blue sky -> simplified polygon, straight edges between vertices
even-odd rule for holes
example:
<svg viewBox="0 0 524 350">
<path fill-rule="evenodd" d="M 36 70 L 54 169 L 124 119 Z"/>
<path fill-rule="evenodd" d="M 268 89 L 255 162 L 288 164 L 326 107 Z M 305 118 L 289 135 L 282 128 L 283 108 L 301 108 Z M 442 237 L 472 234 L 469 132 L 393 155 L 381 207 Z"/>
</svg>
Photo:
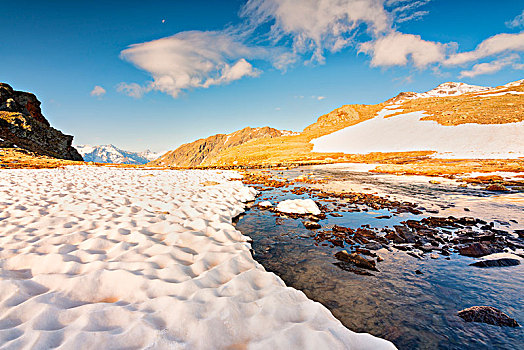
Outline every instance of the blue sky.
<svg viewBox="0 0 524 350">
<path fill-rule="evenodd" d="M 112 144 L 125 149 L 139 151 L 148 148 L 157 151 L 173 149 L 183 143 L 218 133 L 228 133 L 246 126 L 268 126 L 299 131 L 322 115 L 344 104 L 381 102 L 403 91 L 426 91 L 445 81 L 462 81 L 472 84 L 494 86 L 524 78 L 524 5 L 521 0 L 487 1 L 324 0 L 324 8 L 315 0 L 251 0 L 246 6 L 246 1 L 105 1 L 20 1 L 3 4 L 0 16 L 0 81 L 10 83 L 15 89 L 34 92 L 42 102 L 44 114 L 56 128 L 75 136 L 75 144 Z"/>
</svg>

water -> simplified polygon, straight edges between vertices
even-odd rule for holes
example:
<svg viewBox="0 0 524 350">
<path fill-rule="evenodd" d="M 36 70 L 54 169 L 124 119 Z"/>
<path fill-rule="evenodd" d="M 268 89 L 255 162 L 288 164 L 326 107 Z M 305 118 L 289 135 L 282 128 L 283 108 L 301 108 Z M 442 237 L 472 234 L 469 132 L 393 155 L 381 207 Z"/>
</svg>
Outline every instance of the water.
<svg viewBox="0 0 524 350">
<path fill-rule="evenodd" d="M 341 249 L 327 245 L 315 245 L 312 231 L 306 230 L 300 220 L 276 218 L 271 212 L 260 210 L 255 207 L 239 220 L 237 228 L 253 239 L 254 257 L 268 270 L 277 274 L 290 286 L 303 291 L 308 297 L 322 303 L 348 328 L 357 332 L 366 332 L 390 340 L 400 349 L 524 349 L 524 332 L 522 328 L 499 327 L 480 323 L 465 323 L 456 315 L 459 310 L 476 305 L 488 305 L 496 307 L 517 320 L 520 324 L 524 324 L 524 265 L 510 267 L 482 269 L 469 266 L 475 259 L 452 254 L 448 259 L 439 255 L 437 259 L 417 259 L 401 251 L 381 249 L 377 253 L 385 260 L 377 264 L 379 271 L 375 276 L 364 276 L 345 271 L 334 265 L 333 254 Z M 283 175 L 292 178 L 305 172 L 372 186 L 371 191 L 389 189 L 389 194 L 415 197 L 438 206 L 442 210 L 463 210 L 460 205 L 448 206 L 464 199 L 468 205 L 474 207 L 475 201 L 481 201 L 490 195 L 475 190 L 461 189 L 435 190 L 435 186 L 426 182 L 410 183 L 360 172 L 344 171 L 327 167 L 286 170 Z M 329 217 L 320 221 L 323 227 L 334 223 L 354 228 L 364 224 L 375 226 L 391 225 L 407 218 L 420 218 L 424 216 L 405 215 L 394 216 L 389 220 L 378 220 L 375 216 L 387 214 L 386 210 L 373 211 L 365 212 L 340 213 L 344 216 L 339 218 Z M 273 203 L 289 198 L 303 198 L 277 188 L 263 193 L 259 200 L 272 198 Z M 453 201 L 446 202 L 446 196 L 453 196 Z M 477 216 L 474 209 L 467 216 Z M 423 271 L 422 275 L 416 274 L 415 270 Z M 509 213 L 517 208 L 508 208 Z"/>
</svg>

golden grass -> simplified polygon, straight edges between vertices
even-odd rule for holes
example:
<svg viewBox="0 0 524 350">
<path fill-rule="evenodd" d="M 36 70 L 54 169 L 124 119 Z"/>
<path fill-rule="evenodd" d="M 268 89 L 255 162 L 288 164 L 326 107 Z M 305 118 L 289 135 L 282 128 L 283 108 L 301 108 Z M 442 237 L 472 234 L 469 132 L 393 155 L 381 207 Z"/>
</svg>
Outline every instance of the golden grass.
<svg viewBox="0 0 524 350">
<path fill-rule="evenodd" d="M 205 161 L 202 166 L 230 166 L 234 165 L 257 166 L 276 166 L 280 164 L 289 164 L 298 163 L 302 164 L 315 163 L 352 162 L 385 162 L 394 163 L 411 162 L 427 155 L 432 152 L 377 153 L 362 155 L 349 155 L 341 153 L 312 153 L 313 146 L 309 141 L 372 118 L 387 105 L 383 103 L 375 105 L 346 105 L 320 117 L 316 122 L 308 127 L 299 135 L 253 140 L 244 144 L 228 149 Z M 524 121 L 524 95 L 507 94 L 499 96 L 483 97 L 483 93 L 471 93 L 453 97 L 423 98 L 404 101 L 401 105 L 402 111 L 390 116 L 424 110 L 428 115 L 422 120 L 432 120 L 444 125 L 457 125 L 467 123 L 492 124 L 498 124 Z M 524 84 L 504 91 L 524 91 Z M 480 163 L 485 164 L 485 160 Z"/>
<path fill-rule="evenodd" d="M 372 172 L 408 175 L 424 175 L 428 176 L 451 175 L 456 175 L 474 172 L 485 173 L 500 171 L 509 172 L 524 172 L 524 158 L 513 160 L 491 160 L 487 159 L 473 160 L 457 160 L 435 159 L 430 158 L 403 164 L 384 164 L 375 168 Z"/>
<path fill-rule="evenodd" d="M 27 123 L 27 121 L 25 117 L 21 113 L 2 111 L 0 111 L 0 118 L 10 124 L 15 125 L 29 131 L 31 131 L 31 125 Z"/>
<path fill-rule="evenodd" d="M 388 116 L 388 117 L 411 112 L 424 111 L 429 115 L 421 120 L 432 120 L 444 125 L 458 125 L 467 123 L 488 124 L 503 124 L 524 121 L 524 95 L 506 94 L 506 95 L 487 97 L 480 97 L 486 94 L 472 93 L 468 93 L 460 96 L 450 97 L 423 98 L 404 101 L 401 105 L 402 111 Z M 507 91 L 524 91 L 523 85 L 505 90 Z"/>
<path fill-rule="evenodd" d="M 293 163 L 328 163 L 346 161 L 347 156 L 342 153 L 312 153 L 313 145 L 309 142 L 314 139 L 334 132 L 372 118 L 383 108 L 384 104 L 376 105 L 346 105 L 320 117 L 316 122 L 305 129 L 301 134 L 297 135 L 252 140 L 241 145 L 227 149 L 216 156 L 205 161 L 202 166 L 251 165 L 269 165 Z"/>
</svg>

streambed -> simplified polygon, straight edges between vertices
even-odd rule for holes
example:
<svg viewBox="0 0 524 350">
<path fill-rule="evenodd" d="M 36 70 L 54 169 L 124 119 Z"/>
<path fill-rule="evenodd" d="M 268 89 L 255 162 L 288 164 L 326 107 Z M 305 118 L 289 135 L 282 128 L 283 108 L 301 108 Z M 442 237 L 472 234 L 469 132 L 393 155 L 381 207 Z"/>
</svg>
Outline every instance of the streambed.
<svg viewBox="0 0 524 350">
<path fill-rule="evenodd" d="M 256 203 L 267 200 L 275 204 L 285 199 L 310 198 L 328 206 L 324 198 L 317 197 L 313 191 L 300 194 L 290 192 L 288 188 L 266 187 L 253 206 L 237 223 L 237 229 L 253 239 L 254 257 L 268 270 L 276 273 L 290 286 L 301 290 L 310 298 L 322 303 L 349 329 L 359 332 L 367 332 L 394 342 L 400 349 L 520 349 L 524 341 L 524 332 L 522 328 L 499 327 L 480 323 L 466 323 L 456 315 L 458 311 L 474 305 L 487 305 L 496 307 L 524 324 L 524 265 L 492 268 L 478 268 L 469 265 L 479 259 L 463 256 L 453 251 L 449 256 L 425 254 L 419 259 L 393 247 L 379 249 L 375 252 L 384 260 L 377 264 L 378 271 L 369 276 L 355 274 L 338 267 L 334 254 L 344 248 L 314 239 L 317 231 L 305 229 L 301 219 L 286 218 L 257 207 Z M 337 217 L 328 215 L 319 222 L 323 229 L 338 225 L 355 229 L 364 225 L 375 227 L 391 227 L 409 219 L 418 220 L 430 216 L 446 216 L 450 215 L 474 217 L 491 222 L 494 227 L 512 233 L 524 224 L 524 207 L 520 194 L 510 193 L 504 195 L 483 191 L 476 188 L 464 188 L 444 179 L 431 183 L 425 178 L 370 174 L 365 171 L 345 167 L 317 166 L 270 172 L 275 176 L 291 179 L 308 174 L 310 178 L 328 178 L 329 182 L 322 184 L 299 184 L 308 188 L 342 186 L 348 191 L 361 191 L 417 203 L 422 213 L 418 214 L 407 212 L 400 213 L 387 209 L 351 211 L 337 211 Z"/>
</svg>

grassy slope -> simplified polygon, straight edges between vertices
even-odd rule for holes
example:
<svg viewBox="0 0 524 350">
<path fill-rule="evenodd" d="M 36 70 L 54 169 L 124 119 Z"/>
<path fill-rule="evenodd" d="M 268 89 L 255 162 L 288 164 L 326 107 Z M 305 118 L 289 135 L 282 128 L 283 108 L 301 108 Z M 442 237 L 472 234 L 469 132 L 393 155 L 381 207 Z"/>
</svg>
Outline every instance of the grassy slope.
<svg viewBox="0 0 524 350">
<path fill-rule="evenodd" d="M 308 127 L 300 135 L 280 137 L 268 140 L 254 140 L 224 151 L 212 158 L 207 159 L 204 166 L 251 165 L 272 165 L 298 163 L 359 162 L 377 162 L 402 163 L 424 159 L 428 152 L 384 153 L 376 153 L 364 155 L 345 155 L 341 153 L 313 153 L 311 140 L 372 118 L 387 104 L 385 103 L 374 105 L 346 105 L 320 117 L 317 122 Z M 410 100 L 404 101 L 401 105 L 402 113 L 424 110 L 429 114 L 424 120 L 433 120 L 445 125 L 457 125 L 466 123 L 497 124 L 524 121 L 524 95 L 517 95 L 509 94 L 500 96 L 482 97 L 482 93 L 471 93 L 466 95 Z M 524 91 L 524 84 L 519 86 L 501 90 Z M 478 163 L 485 164 L 485 160 Z"/>
</svg>

